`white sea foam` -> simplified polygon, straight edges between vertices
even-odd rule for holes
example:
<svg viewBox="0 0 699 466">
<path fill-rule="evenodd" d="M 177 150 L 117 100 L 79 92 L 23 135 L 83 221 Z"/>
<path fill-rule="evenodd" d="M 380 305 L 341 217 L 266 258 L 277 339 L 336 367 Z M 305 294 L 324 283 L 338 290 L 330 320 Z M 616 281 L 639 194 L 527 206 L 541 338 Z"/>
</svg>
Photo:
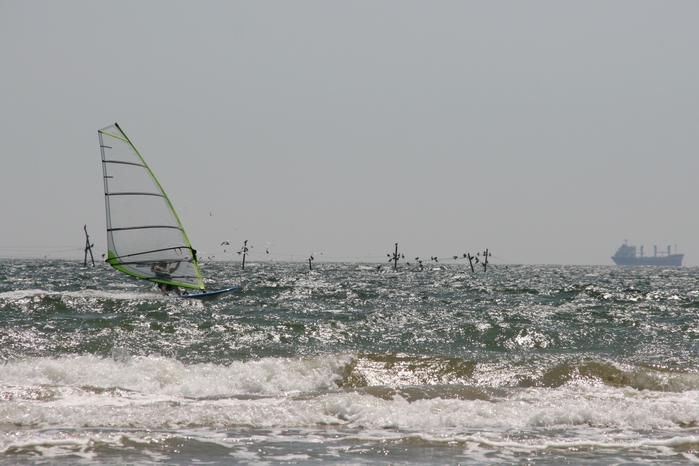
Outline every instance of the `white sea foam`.
<svg viewBox="0 0 699 466">
<path fill-rule="evenodd" d="M 90 355 L 55 358 L 34 358 L 10 362 L 0 367 L 0 384 L 20 386 L 59 386 L 112 388 L 117 387 L 145 394 L 190 397 L 201 397 L 247 395 L 279 395 L 291 392 L 301 392 L 333 388 L 341 377 L 341 372 L 351 360 L 350 355 L 309 358 L 272 358 L 246 362 L 235 362 L 228 366 L 208 363 L 204 364 L 186 365 L 174 359 L 155 356 L 130 358 L 123 354 L 123 350 L 115 349 L 119 357 L 105 358 Z"/>
<path fill-rule="evenodd" d="M 424 431 L 435 429 L 534 429 L 591 427 L 605 429 L 670 429 L 699 424 L 699 391 L 659 392 L 602 386 L 565 386 L 558 388 L 511 389 L 500 396 L 486 399 L 432 398 L 409 401 L 398 393 L 391 398 L 375 396 L 364 390 L 342 390 L 337 387 L 343 372 L 352 359 L 350 354 L 304 358 L 274 358 L 223 365 L 205 364 L 186 365 L 173 359 L 160 357 L 137 357 L 117 360 L 92 356 L 29 359 L 10 362 L 0 367 L 0 417 L 7 423 L 23 426 L 96 426 L 152 428 L 175 426 L 200 426 L 220 428 L 239 426 L 270 427 L 308 427 L 331 425 L 369 429 L 400 429 Z"/>
<path fill-rule="evenodd" d="M 104 430 L 84 429 L 66 430 L 52 429 L 0 432 L 0 450 L 8 460 L 19 452 L 30 452 L 41 456 L 40 461 L 60 460 L 68 457 L 82 464 L 102 463 L 96 450 L 108 448 L 117 455 L 122 452 L 140 452 L 140 457 L 129 457 L 129 464 L 167 463 L 170 457 L 162 452 L 160 445 L 177 443 L 177 451 L 191 456 L 193 463 L 209 464 L 206 457 L 202 460 L 196 459 L 215 449 L 216 453 L 208 459 L 217 464 L 224 458 L 246 464 L 267 464 L 279 462 L 318 460 L 305 452 L 321 451 L 326 459 L 341 462 L 350 450 L 353 454 L 371 455 L 372 450 L 392 448 L 394 454 L 405 446 L 425 444 L 450 448 L 449 462 L 455 461 L 468 464 L 507 463 L 522 462 L 522 455 L 559 454 L 582 451 L 595 452 L 603 459 L 595 464 L 610 464 L 610 458 L 632 454 L 635 464 L 656 464 L 659 459 L 669 459 L 673 465 L 683 461 L 696 462 L 698 457 L 690 451 L 682 451 L 699 441 L 697 436 L 674 436 L 655 440 L 641 438 L 633 433 L 623 434 L 607 432 L 576 431 L 569 440 L 559 439 L 555 436 L 537 435 L 530 432 L 519 437 L 511 431 L 465 432 L 446 430 L 420 433 L 400 432 L 393 430 L 363 430 L 354 432 L 329 428 L 319 429 L 297 429 L 291 434 L 283 429 L 266 429 L 258 433 L 233 430 L 233 437 L 221 430 L 184 428 L 175 430 Z M 395 456 L 381 456 L 383 460 L 390 460 L 397 465 L 429 462 L 427 457 L 412 457 L 413 461 L 396 461 Z M 362 461 L 352 460 L 351 464 L 374 464 L 381 461 L 374 456 Z M 190 450 L 187 442 L 194 442 Z M 272 443 L 274 448 L 264 448 Z"/>
<path fill-rule="evenodd" d="M 0 299 L 15 300 L 26 298 L 30 298 L 36 296 L 42 296 L 48 294 L 48 291 L 44 290 L 36 289 L 26 289 L 28 290 L 23 290 L 9 291 L 0 293 Z"/>
<path fill-rule="evenodd" d="M 17 290 L 4 292 L 0 293 L 0 299 L 5 299 L 9 301 L 14 301 L 23 299 L 48 296 L 93 299 L 114 300 L 157 299 L 165 298 L 159 293 L 148 293 L 133 291 L 124 291 L 94 290 L 88 289 L 77 291 L 53 291 L 38 289 L 29 289 L 25 290 Z"/>
</svg>

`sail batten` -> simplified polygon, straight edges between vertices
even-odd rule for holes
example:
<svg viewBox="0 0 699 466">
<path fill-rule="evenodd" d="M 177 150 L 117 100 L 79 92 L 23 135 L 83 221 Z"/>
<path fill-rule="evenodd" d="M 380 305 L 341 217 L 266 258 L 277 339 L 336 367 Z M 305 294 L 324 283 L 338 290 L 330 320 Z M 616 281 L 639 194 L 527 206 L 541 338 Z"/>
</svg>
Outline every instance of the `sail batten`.
<svg viewBox="0 0 699 466">
<path fill-rule="evenodd" d="M 166 249 L 163 249 L 147 251 L 126 255 L 120 256 L 116 256 L 114 257 L 125 263 L 127 261 L 123 261 L 124 258 L 127 258 L 136 256 L 150 254 L 173 250 L 170 248 Z M 140 260 L 138 261 L 131 261 L 134 263 L 143 263 L 148 262 L 150 261 L 146 261 Z M 180 262 L 184 260 L 182 259 L 178 260 L 173 260 L 173 262 Z"/>
<path fill-rule="evenodd" d="M 132 165 L 135 166 L 142 167 L 146 168 L 146 166 L 142 164 L 138 163 L 121 161 L 113 160 L 104 160 L 103 163 L 114 164 Z M 112 149 L 112 147 L 104 147 L 102 148 Z"/>
<path fill-rule="evenodd" d="M 151 196 L 166 197 L 159 193 L 139 192 L 118 192 L 116 193 L 105 193 L 105 195 L 110 196 Z M 104 178 L 113 178 L 108 176 Z"/>
<path fill-rule="evenodd" d="M 127 227 L 115 228 L 111 228 L 107 230 L 108 232 L 119 231 L 131 230 L 148 229 L 163 229 L 167 228 L 172 229 L 181 230 L 178 226 L 156 225 L 147 225 L 145 226 L 137 226 Z M 164 250 L 172 249 L 174 248 L 167 248 Z"/>
<path fill-rule="evenodd" d="M 108 262 L 119 271 L 143 279 L 191 288 L 205 289 L 194 250 L 191 246 L 180 220 L 164 190 L 145 161 L 118 125 L 114 124 L 98 131 L 102 161 L 107 226 Z"/>
</svg>

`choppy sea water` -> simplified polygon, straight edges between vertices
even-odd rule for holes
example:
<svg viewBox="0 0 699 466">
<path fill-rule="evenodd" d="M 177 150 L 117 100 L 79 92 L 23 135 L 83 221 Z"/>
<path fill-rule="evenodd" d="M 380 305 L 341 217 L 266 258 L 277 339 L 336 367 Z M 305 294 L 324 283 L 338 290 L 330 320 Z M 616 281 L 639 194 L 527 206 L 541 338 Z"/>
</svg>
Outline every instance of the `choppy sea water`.
<svg viewBox="0 0 699 466">
<path fill-rule="evenodd" d="M 311 273 L 302 263 L 248 263 L 242 272 L 239 264 L 214 262 L 201 265 L 210 289 L 239 284 L 241 289 L 218 300 L 203 302 L 162 297 L 151 284 L 126 277 L 103 264 L 85 269 L 80 261 L 0 260 L 0 464 L 9 464 L 459 464 L 687 464 L 699 461 L 699 268 L 531 266 L 492 266 L 485 274 L 460 265 L 430 266 L 421 271 L 405 266 L 395 271 L 366 264 L 317 263 Z"/>
</svg>

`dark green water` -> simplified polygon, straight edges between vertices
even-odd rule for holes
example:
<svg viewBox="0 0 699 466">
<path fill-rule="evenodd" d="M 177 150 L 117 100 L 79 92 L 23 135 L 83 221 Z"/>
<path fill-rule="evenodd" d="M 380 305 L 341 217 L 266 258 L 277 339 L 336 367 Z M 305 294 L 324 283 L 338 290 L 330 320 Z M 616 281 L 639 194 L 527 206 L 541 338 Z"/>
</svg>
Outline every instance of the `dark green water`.
<svg viewBox="0 0 699 466">
<path fill-rule="evenodd" d="M 301 263 L 252 263 L 243 272 L 236 263 L 207 263 L 201 268 L 211 290 L 237 284 L 241 289 L 210 303 L 162 298 L 151 284 L 126 277 L 104 265 L 85 269 L 79 261 L 0 260 L 0 461 L 9 464 L 191 464 L 196 462 L 252 464 L 484 464 L 681 464 L 699 461 L 699 297 L 697 268 L 518 266 L 494 266 L 485 274 L 460 266 L 378 271 L 373 265 L 318 263 L 312 273 Z"/>
</svg>

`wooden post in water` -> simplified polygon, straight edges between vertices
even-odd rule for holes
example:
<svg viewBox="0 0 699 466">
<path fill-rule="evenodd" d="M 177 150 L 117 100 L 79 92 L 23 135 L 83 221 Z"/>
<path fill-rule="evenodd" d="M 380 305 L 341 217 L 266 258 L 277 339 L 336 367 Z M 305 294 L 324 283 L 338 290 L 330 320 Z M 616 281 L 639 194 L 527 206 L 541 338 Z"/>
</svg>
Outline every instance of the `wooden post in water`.
<svg viewBox="0 0 699 466">
<path fill-rule="evenodd" d="M 469 252 L 467 255 L 472 272 L 472 273 L 476 273 L 475 272 L 473 265 L 473 261 L 472 263 L 473 256 L 469 255 L 471 254 Z"/>
<path fill-rule="evenodd" d="M 245 259 L 247 254 L 248 249 L 247 246 L 247 241 L 249 240 L 245 240 L 244 243 L 244 245 L 242 251 L 243 258 L 242 261 L 242 270 L 244 270 L 245 263 Z"/>
<path fill-rule="evenodd" d="M 90 254 L 93 267 L 95 267 L 94 257 L 92 252 L 92 248 L 93 244 L 91 244 L 89 240 L 89 236 L 86 229 L 86 225 L 84 225 L 84 229 L 86 237 L 86 243 L 84 253 L 85 251 L 84 260 L 84 267 L 88 266 L 87 265 L 87 256 L 88 250 Z"/>
<path fill-rule="evenodd" d="M 309 257 L 308 262 L 309 266 L 309 270 L 313 271 L 312 270 L 312 263 L 313 257 L 311 257 L 313 256 Z"/>
<path fill-rule="evenodd" d="M 394 270 L 398 269 L 397 268 L 397 264 L 399 256 L 398 255 L 398 243 L 395 243 L 395 250 L 393 259 L 394 261 Z"/>
</svg>

